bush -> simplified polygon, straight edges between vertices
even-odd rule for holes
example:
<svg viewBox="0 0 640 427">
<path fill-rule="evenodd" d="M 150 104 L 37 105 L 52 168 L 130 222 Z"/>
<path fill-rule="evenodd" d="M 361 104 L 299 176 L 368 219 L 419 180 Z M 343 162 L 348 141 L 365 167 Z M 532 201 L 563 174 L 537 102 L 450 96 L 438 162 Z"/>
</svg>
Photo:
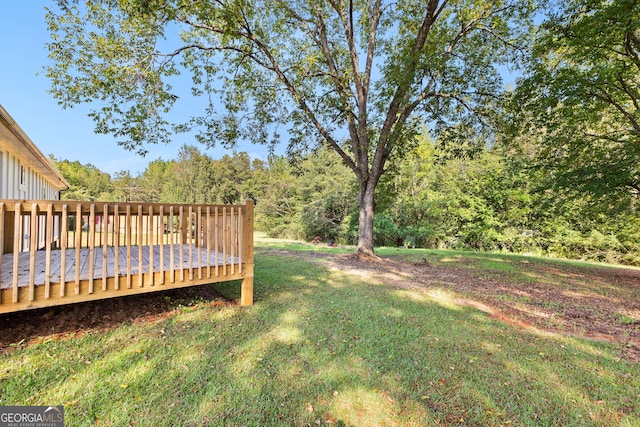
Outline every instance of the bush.
<svg viewBox="0 0 640 427">
<path fill-rule="evenodd" d="M 323 241 L 346 241 L 346 231 L 344 225 L 347 205 L 343 199 L 329 198 L 315 201 L 302 208 L 300 219 L 300 223 L 303 239 L 310 240 L 317 236 Z"/>
<path fill-rule="evenodd" d="M 640 265 L 640 245 L 627 241 L 625 245 L 618 236 L 612 233 L 604 233 L 598 230 L 592 230 L 587 233 L 583 233 L 573 230 L 566 230 L 564 234 L 559 236 L 555 236 L 554 240 L 548 252 L 552 255 L 560 257 L 617 264 L 634 265 Z M 624 232 L 620 234 L 626 238 L 627 236 Z"/>
<path fill-rule="evenodd" d="M 403 239 L 396 224 L 394 222 L 390 215 L 386 212 L 376 213 L 374 220 L 374 246 L 401 246 L 403 243 Z"/>
</svg>

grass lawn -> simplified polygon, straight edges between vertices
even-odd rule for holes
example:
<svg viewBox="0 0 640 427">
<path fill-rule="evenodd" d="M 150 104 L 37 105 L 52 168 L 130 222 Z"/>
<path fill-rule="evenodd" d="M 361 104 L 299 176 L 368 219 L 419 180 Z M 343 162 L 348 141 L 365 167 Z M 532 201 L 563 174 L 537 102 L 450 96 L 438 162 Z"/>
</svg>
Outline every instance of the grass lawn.
<svg viewBox="0 0 640 427">
<path fill-rule="evenodd" d="M 115 328 L 92 328 L 68 337 L 46 337 L 0 354 L 0 405 L 65 405 L 66 426 L 201 426 L 210 425 L 267 426 L 420 426 L 443 425 L 523 426 L 640 426 L 640 364 L 621 357 L 617 344 L 580 338 L 572 334 L 513 326 L 471 306 L 457 303 L 456 290 L 431 284 L 428 289 L 395 286 L 380 276 L 375 280 L 343 271 L 327 260 L 349 250 L 257 239 L 255 305 L 247 308 L 204 301 L 176 306 L 168 316 L 132 321 Z M 524 266 L 551 261 L 503 255 L 481 255 L 394 249 L 381 251 L 382 255 L 426 262 L 436 267 L 455 261 L 462 268 L 475 271 L 482 280 L 506 277 L 511 281 L 536 280 Z M 238 283 L 215 285 L 229 298 L 239 298 Z M 553 261 L 554 270 L 573 272 L 576 264 Z M 314 257 L 285 255 L 281 252 L 313 253 Z"/>
</svg>

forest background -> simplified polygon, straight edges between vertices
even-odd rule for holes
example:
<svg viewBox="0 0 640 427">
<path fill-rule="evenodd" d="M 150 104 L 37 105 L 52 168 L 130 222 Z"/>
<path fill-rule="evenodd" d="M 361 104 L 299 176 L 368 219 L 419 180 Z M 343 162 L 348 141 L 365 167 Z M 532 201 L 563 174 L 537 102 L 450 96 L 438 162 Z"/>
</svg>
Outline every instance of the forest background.
<svg viewBox="0 0 640 427">
<path fill-rule="evenodd" d="M 559 188 L 548 170 L 538 164 L 535 148 L 496 143 L 461 157 L 423 135 L 403 162 L 386 174 L 378 189 L 374 233 L 375 245 L 510 252 L 635 265 L 640 265 L 640 219 L 637 213 L 637 197 L 618 199 L 596 197 L 578 187 Z M 247 153 L 240 152 L 214 159 L 200 151 L 197 146 L 183 145 L 177 159 L 151 161 L 143 173 L 133 176 L 129 171 L 121 171 L 111 176 L 92 165 L 50 157 L 71 186 L 62 196 L 67 200 L 193 203 L 239 203 L 247 197 L 256 201 L 256 228 L 270 236 L 310 240 L 318 236 L 323 243 L 353 244 L 357 238 L 357 184 L 351 172 L 331 150 L 319 149 L 297 158 L 273 155 L 266 160 L 251 159 Z"/>
</svg>

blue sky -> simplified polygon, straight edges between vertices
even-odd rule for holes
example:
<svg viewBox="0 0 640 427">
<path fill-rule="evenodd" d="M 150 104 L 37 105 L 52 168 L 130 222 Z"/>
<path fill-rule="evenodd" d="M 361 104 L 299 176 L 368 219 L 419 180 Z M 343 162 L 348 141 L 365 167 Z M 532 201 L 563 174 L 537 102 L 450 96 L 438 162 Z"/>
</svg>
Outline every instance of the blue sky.
<svg viewBox="0 0 640 427">
<path fill-rule="evenodd" d="M 187 135 L 178 135 L 170 145 L 149 145 L 149 154 L 143 158 L 118 146 L 113 137 L 93 134 L 94 123 L 87 115 L 89 108 L 81 105 L 64 111 L 47 92 L 49 85 L 42 68 L 48 64 L 47 52 L 45 44 L 48 40 L 45 19 L 45 6 L 53 4 L 52 0 L 3 1 L 0 17 L 0 48 L 2 60 L 0 64 L 0 103 L 45 155 L 53 154 L 56 158 L 89 163 L 110 174 L 123 170 L 129 170 L 134 175 L 143 172 L 149 162 L 158 158 L 168 160 L 176 157 L 180 147 L 184 144 L 194 145 L 213 158 L 218 158 L 229 152 L 220 147 L 208 150 Z M 247 151 L 251 157 L 266 158 L 267 153 L 264 147 L 241 143 L 236 151 Z"/>
</svg>

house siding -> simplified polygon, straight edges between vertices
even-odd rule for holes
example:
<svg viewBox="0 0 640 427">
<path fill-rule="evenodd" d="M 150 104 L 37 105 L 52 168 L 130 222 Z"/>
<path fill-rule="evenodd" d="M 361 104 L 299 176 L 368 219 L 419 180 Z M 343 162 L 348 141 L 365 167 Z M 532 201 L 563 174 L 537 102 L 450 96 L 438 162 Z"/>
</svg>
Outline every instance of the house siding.
<svg viewBox="0 0 640 427">
<path fill-rule="evenodd" d="M 10 204 L 12 200 L 60 200 L 60 191 L 68 187 L 68 183 L 17 124 L 4 108 L 0 104 L 0 202 Z M 0 254 L 30 250 L 29 245 L 37 245 L 37 250 L 42 248 L 46 245 L 45 232 L 47 225 L 43 213 L 23 215 L 17 220 L 12 212 L 5 211 L 0 218 Z M 53 222 L 54 244 L 59 234 L 59 219 L 55 217 Z M 41 238 L 31 241 L 29 233 L 35 228 Z"/>
<path fill-rule="evenodd" d="M 0 151 L 0 199 L 41 200 L 58 200 L 60 191 L 45 179 L 33 169 L 23 165 L 19 158 L 8 152 Z M 20 246 L 20 251 L 28 251 L 30 242 L 29 236 L 30 224 L 30 217 L 24 217 L 20 227 L 21 229 L 19 235 L 23 236 Z M 44 216 L 38 216 L 38 230 L 44 230 L 46 226 Z M 45 247 L 45 233 L 39 233 L 38 249 Z M 53 236 L 59 236 L 59 226 L 57 218 L 54 222 Z M 10 248 L 1 248 L 0 253 L 7 252 Z"/>
<path fill-rule="evenodd" d="M 59 190 L 46 180 L 33 169 L 23 165 L 20 159 L 8 152 L 4 152 L 0 150 L 0 199 L 16 199 L 47 200 L 55 200 L 59 199 Z"/>
</svg>

